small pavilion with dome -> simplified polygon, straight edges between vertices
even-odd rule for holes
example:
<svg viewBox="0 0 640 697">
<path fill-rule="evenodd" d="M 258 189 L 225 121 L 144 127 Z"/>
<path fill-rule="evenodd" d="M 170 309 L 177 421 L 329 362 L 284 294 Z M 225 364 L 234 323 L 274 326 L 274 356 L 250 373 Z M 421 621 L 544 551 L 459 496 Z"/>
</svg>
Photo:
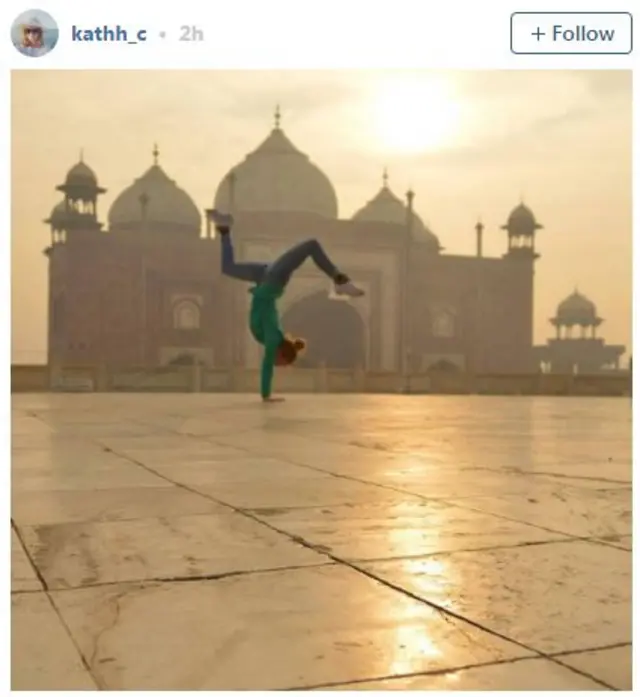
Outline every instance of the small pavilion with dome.
<svg viewBox="0 0 640 697">
<path fill-rule="evenodd" d="M 548 340 L 546 345 L 534 347 L 536 358 L 543 372 L 558 373 L 577 373 L 596 374 L 620 369 L 620 359 L 626 350 L 624 346 L 607 344 L 603 339 L 597 336 L 598 329 L 604 321 L 598 314 L 595 303 L 581 293 L 576 289 L 557 306 L 556 313 L 549 321 L 556 331 L 556 337 Z"/>
<path fill-rule="evenodd" d="M 210 206 L 235 214 L 234 240 L 238 259 L 269 261 L 303 237 L 316 237 L 367 293 L 360 303 L 341 303 L 328 298 L 328 283 L 310 263 L 295 276 L 280 304 L 284 330 L 306 337 L 309 346 L 302 364 L 340 369 L 419 372 L 440 368 L 478 372 L 527 372 L 535 367 L 533 348 L 533 288 L 537 233 L 543 227 L 523 202 L 507 214 L 505 254 L 496 258 L 483 255 L 484 224 L 470 220 L 470 240 L 475 235 L 474 255 L 447 254 L 438 236 L 424 222 L 415 204 L 426 205 L 412 190 L 402 197 L 393 192 L 385 169 L 380 190 L 349 218 L 340 217 L 337 192 L 329 176 L 283 131 L 279 109 L 270 133 L 241 161 L 231 166 L 217 185 L 213 181 L 211 202 L 197 202 L 164 170 L 157 145 L 153 148 L 151 166 L 115 197 L 102 224 L 97 201 L 106 192 L 82 156 L 57 188 L 63 197 L 45 221 L 49 227 L 49 357 L 60 363 L 103 363 L 158 365 L 191 358 L 211 367 L 238 365 L 257 369 L 261 351 L 249 335 L 246 319 L 250 297 L 244 284 L 221 276 L 219 243 L 204 214 Z"/>
</svg>

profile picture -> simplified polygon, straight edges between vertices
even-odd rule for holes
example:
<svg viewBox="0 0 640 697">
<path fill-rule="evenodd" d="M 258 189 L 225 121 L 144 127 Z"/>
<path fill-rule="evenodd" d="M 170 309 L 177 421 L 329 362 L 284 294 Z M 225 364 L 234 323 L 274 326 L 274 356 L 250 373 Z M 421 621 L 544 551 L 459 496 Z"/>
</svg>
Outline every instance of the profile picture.
<svg viewBox="0 0 640 697">
<path fill-rule="evenodd" d="M 58 27 L 55 21 L 48 13 L 41 10 L 34 9 L 26 11 L 19 15 L 14 22 L 11 29 L 11 36 L 14 47 L 25 56 L 38 57 L 45 55 L 51 51 L 57 43 L 59 35 Z"/>
</svg>

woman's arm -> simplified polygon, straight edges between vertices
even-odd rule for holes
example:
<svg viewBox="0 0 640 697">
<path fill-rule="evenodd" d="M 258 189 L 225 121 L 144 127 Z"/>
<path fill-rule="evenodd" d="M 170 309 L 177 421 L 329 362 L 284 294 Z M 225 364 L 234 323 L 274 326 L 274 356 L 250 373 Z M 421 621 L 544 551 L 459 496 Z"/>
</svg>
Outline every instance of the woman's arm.
<svg viewBox="0 0 640 697">
<path fill-rule="evenodd" d="M 271 397 L 272 382 L 276 356 L 278 346 L 272 342 L 265 342 L 261 371 L 261 395 L 263 399 L 267 399 Z"/>
<path fill-rule="evenodd" d="M 263 399 L 269 399 L 271 396 L 273 374 L 278 350 L 284 338 L 277 319 L 269 316 L 263 325 L 264 333 L 264 352 L 261 373 L 261 395 Z"/>
<path fill-rule="evenodd" d="M 265 303 L 261 308 L 258 330 L 261 335 L 264 351 L 261 370 L 261 374 L 260 389 L 263 400 L 271 400 L 271 393 L 273 374 L 279 347 L 284 339 L 284 335 L 280 327 L 279 318 L 274 298 L 271 302 Z"/>
</svg>

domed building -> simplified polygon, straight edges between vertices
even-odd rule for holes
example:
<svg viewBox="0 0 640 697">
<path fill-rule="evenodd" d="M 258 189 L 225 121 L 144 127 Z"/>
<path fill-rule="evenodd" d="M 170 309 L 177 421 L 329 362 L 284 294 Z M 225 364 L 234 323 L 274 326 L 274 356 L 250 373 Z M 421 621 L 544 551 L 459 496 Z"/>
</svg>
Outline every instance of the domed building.
<svg viewBox="0 0 640 697">
<path fill-rule="evenodd" d="M 199 238 L 202 225 L 201 216 L 197 206 L 186 192 L 179 187 L 168 176 L 158 163 L 159 153 L 157 146 L 154 146 L 152 166 L 131 185 L 121 192 L 112 205 L 108 213 L 109 230 L 138 231 L 151 228 L 156 232 L 167 231 L 172 234 L 189 234 Z"/>
<path fill-rule="evenodd" d="M 280 116 L 277 110 L 275 126 L 267 138 L 240 163 L 233 167 L 219 185 L 215 195 L 214 208 L 221 210 L 232 210 L 237 213 L 300 213 L 335 220 L 338 216 L 338 203 L 336 193 L 329 179 L 308 157 L 294 146 L 280 127 Z"/>
<path fill-rule="evenodd" d="M 278 111 L 271 132 L 238 163 L 226 165 L 227 175 L 212 184 L 212 206 L 235 214 L 234 243 L 238 260 L 269 261 L 303 238 L 315 237 L 366 292 L 365 298 L 350 304 L 329 299 L 327 281 L 310 262 L 297 272 L 280 303 L 283 328 L 308 340 L 308 348 L 301 365 L 385 372 L 419 373 L 442 368 L 480 373 L 522 373 L 533 369 L 533 285 L 536 235 L 541 226 L 530 209 L 520 203 L 507 217 L 504 256 L 487 258 L 482 251 L 484 225 L 470 225 L 470 241 L 475 234 L 476 254 L 468 256 L 449 254 L 418 212 L 423 203 L 411 190 L 403 197 L 392 191 L 386 170 L 381 188 L 350 217 L 340 215 L 335 184 L 282 128 Z M 197 202 L 166 172 L 155 147 L 151 167 L 116 196 L 102 226 L 96 203 L 103 192 L 97 174 L 80 158 L 58 188 L 64 197 L 47 218 L 52 240 L 46 251 L 49 261 L 49 356 L 51 363 L 153 366 L 195 360 L 209 367 L 259 367 L 261 351 L 246 329 L 250 297 L 245 284 L 221 276 L 220 243 L 202 214 L 208 202 Z"/>
<path fill-rule="evenodd" d="M 604 340 L 597 336 L 597 329 L 604 321 L 598 314 L 596 304 L 576 289 L 573 293 L 558 304 L 555 316 L 548 321 L 556 328 L 556 337 L 548 340 L 546 345 L 535 347 L 534 354 L 542 372 L 573 374 L 596 374 L 620 369 L 620 359 L 627 349 L 623 346 L 606 344 Z"/>
<path fill-rule="evenodd" d="M 581 327 L 583 337 L 586 332 L 587 328 L 591 328 L 595 336 L 595 329 L 602 323 L 602 319 L 598 317 L 596 307 L 594 303 L 576 290 L 558 305 L 555 317 L 549 321 L 558 329 L 559 334 L 564 329 L 570 337 L 573 327 Z"/>
</svg>

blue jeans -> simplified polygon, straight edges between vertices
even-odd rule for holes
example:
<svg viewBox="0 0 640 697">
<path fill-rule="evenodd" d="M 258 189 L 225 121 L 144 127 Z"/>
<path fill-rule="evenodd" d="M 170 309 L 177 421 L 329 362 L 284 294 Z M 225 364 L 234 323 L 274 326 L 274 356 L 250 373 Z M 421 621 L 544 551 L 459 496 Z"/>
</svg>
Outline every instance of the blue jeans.
<svg viewBox="0 0 640 697">
<path fill-rule="evenodd" d="M 331 261 L 318 241 L 313 238 L 300 243 L 286 251 L 270 265 L 258 262 L 236 262 L 230 234 L 221 235 L 222 253 L 222 273 L 230 277 L 257 284 L 264 283 L 269 283 L 283 287 L 287 285 L 293 274 L 309 257 L 319 269 L 333 280 L 341 274 Z"/>
<path fill-rule="evenodd" d="M 318 241 L 314 239 L 309 239 L 296 245 L 285 252 L 267 268 L 262 282 L 284 287 L 288 284 L 293 274 L 307 259 L 311 259 L 318 269 L 330 278 L 334 280 L 341 275 L 338 270 L 331 261 Z"/>
<path fill-rule="evenodd" d="M 221 235 L 222 255 L 222 273 L 232 278 L 257 284 L 261 283 L 268 265 L 264 263 L 254 262 L 236 262 L 233 246 L 230 234 Z"/>
</svg>

